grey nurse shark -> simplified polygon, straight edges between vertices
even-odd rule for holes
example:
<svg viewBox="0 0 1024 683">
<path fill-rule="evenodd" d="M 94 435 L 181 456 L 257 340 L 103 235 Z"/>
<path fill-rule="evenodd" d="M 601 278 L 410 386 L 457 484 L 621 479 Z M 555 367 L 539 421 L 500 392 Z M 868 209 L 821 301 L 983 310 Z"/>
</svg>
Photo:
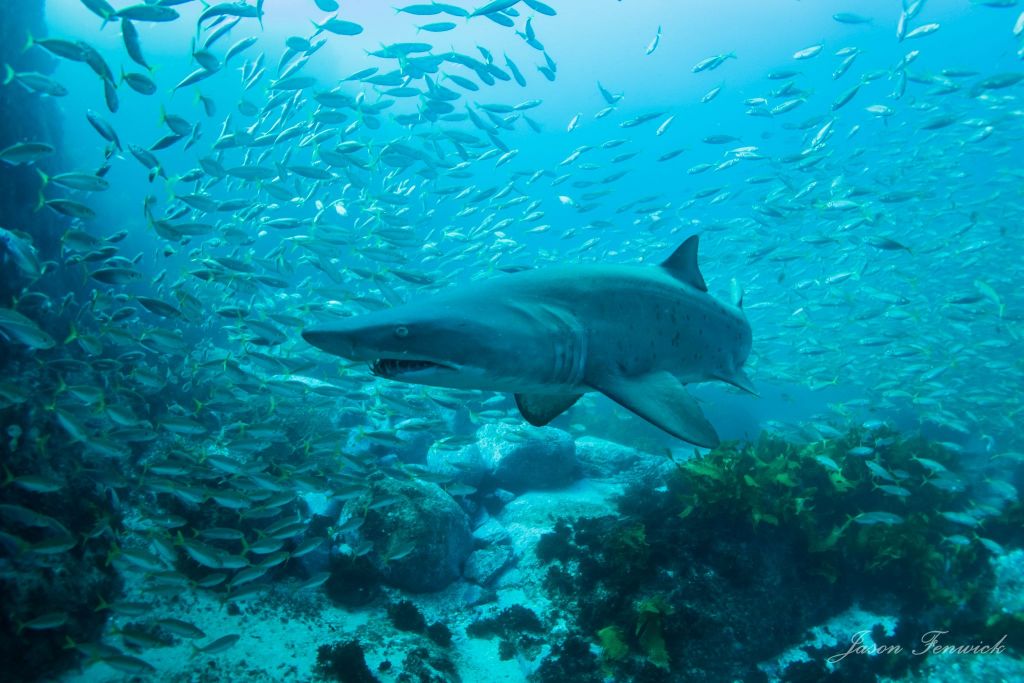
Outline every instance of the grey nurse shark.
<svg viewBox="0 0 1024 683">
<path fill-rule="evenodd" d="M 753 385 L 742 369 L 750 351 L 752 335 L 738 294 L 732 306 L 710 297 L 697 263 L 698 236 L 692 236 L 659 266 L 627 265 L 570 265 L 521 271 L 450 289 L 421 300 L 303 331 L 304 340 L 320 349 L 353 361 L 371 361 L 374 375 L 408 383 L 454 388 L 512 392 L 525 420 L 541 427 L 572 406 L 584 392 L 598 391 L 670 434 L 698 446 L 714 447 L 720 439 L 684 385 L 719 379 L 754 394 Z"/>
</svg>

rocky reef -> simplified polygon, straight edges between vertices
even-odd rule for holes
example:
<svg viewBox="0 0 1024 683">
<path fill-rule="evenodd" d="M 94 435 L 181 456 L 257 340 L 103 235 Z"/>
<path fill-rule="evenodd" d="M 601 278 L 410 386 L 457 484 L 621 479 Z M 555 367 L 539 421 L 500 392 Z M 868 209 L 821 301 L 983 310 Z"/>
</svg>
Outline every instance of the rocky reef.
<svg viewBox="0 0 1024 683">
<path fill-rule="evenodd" d="M 958 641 L 997 641 L 997 631 L 1013 631 L 1007 614 L 994 611 L 989 602 L 995 581 L 991 561 L 1001 562 L 1004 547 L 1022 543 L 1020 503 L 1003 487 L 963 474 L 953 453 L 936 444 L 883 431 L 872 433 L 857 429 L 840 438 L 799 446 L 765 435 L 757 444 L 726 444 L 704 457 L 683 461 L 661 487 L 655 482 L 638 482 L 618 500 L 618 515 L 563 520 L 540 539 L 535 552 L 549 566 L 545 586 L 565 612 L 574 615 L 574 626 L 561 649 L 582 638 L 601 646 L 591 666 L 571 665 L 588 673 L 573 677 L 566 664 L 547 663 L 541 670 L 541 680 L 589 680 L 596 665 L 616 680 L 762 680 L 781 643 L 798 642 L 807 630 L 858 605 L 894 617 L 894 629 L 874 631 L 871 619 L 866 626 L 879 646 L 901 646 L 909 653 L 923 633 L 937 629 L 956 634 Z M 828 647 L 820 646 L 814 656 L 781 671 L 785 680 L 824 680 L 834 674 L 868 681 L 879 675 L 900 676 L 922 661 L 912 657 L 850 657 L 834 668 L 827 665 Z M 847 648 L 852 632 L 845 634 L 839 652 Z"/>
<path fill-rule="evenodd" d="M 948 675 L 940 660 L 910 655 L 929 631 L 946 631 L 950 644 L 1019 642 L 1021 615 L 1016 594 L 1021 575 L 1022 509 L 1013 485 L 940 444 L 877 427 L 858 427 L 837 437 L 799 445 L 767 434 L 756 443 L 726 443 L 704 455 L 676 461 L 591 437 L 575 440 L 572 475 L 553 490 L 540 482 L 496 498 L 498 459 L 480 456 L 493 451 L 495 428 L 481 429 L 477 443 L 427 459 L 437 471 L 475 481 L 472 494 L 454 497 L 473 530 L 473 549 L 462 566 L 462 580 L 388 604 L 386 613 L 397 630 L 417 635 L 418 648 L 430 648 L 426 624 L 450 631 L 454 652 L 483 647 L 496 670 L 537 682 L 723 680 L 775 681 L 915 679 Z M 1020 671 L 1013 647 L 1005 657 L 963 664 L 981 673 Z M 366 639 L 361 644 L 382 680 L 390 680 L 380 648 Z M 496 430 L 512 436 L 508 452 L 532 449 L 531 438 L 503 425 Z M 871 651 L 835 658 L 856 640 Z M 556 439 L 535 452 L 549 452 L 559 444 Z M 386 505 L 402 518 L 401 503 Z M 391 496 L 378 491 L 374 499 L 388 501 Z M 436 680 L 457 680 L 435 671 Z"/>
</svg>

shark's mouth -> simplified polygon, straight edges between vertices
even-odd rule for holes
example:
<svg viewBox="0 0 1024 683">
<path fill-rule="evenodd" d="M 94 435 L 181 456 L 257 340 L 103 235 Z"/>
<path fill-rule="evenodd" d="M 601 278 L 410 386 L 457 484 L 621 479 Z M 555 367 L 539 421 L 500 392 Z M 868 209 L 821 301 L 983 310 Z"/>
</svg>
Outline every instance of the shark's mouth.
<svg viewBox="0 0 1024 683">
<path fill-rule="evenodd" d="M 455 370 L 450 366 L 426 360 L 396 359 L 383 358 L 375 360 L 371 365 L 371 372 L 378 377 L 393 378 L 410 373 L 419 372 L 427 370 Z"/>
</svg>

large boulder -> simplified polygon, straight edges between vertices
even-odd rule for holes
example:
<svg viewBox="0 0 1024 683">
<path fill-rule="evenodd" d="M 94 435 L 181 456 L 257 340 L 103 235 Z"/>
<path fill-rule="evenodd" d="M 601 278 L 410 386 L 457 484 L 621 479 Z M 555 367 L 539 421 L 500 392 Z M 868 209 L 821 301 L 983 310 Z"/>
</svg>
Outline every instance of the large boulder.
<svg viewBox="0 0 1024 683">
<path fill-rule="evenodd" d="M 515 563 L 515 553 L 512 547 L 512 538 L 508 531 L 494 518 L 489 518 L 472 532 L 476 548 L 467 560 L 462 574 L 466 580 L 484 586 L 489 586 L 507 569 Z"/>
<path fill-rule="evenodd" d="M 489 546 L 475 550 L 467 559 L 463 575 L 466 580 L 485 587 L 490 585 L 507 569 L 514 564 L 515 556 L 513 548 L 507 544 Z"/>
<path fill-rule="evenodd" d="M 583 479 L 569 487 L 556 491 L 541 491 L 529 492 L 520 496 L 503 508 L 497 516 L 497 520 L 509 534 L 515 553 L 520 558 L 520 567 L 524 562 L 536 564 L 535 544 L 541 535 L 552 530 L 558 519 L 574 519 L 580 517 L 598 517 L 617 514 L 613 496 L 621 492 L 616 484 L 595 480 Z"/>
<path fill-rule="evenodd" d="M 483 426 L 477 431 L 476 442 L 454 449 L 440 442 L 435 444 L 428 453 L 427 464 L 431 470 L 475 487 L 486 481 L 497 488 L 519 493 L 529 490 L 557 489 L 569 485 L 578 478 L 579 471 L 573 438 L 568 432 L 549 427 L 537 428 L 521 425 L 497 423 Z"/>
<path fill-rule="evenodd" d="M 492 517 L 488 517 L 473 530 L 473 537 L 476 547 L 485 547 L 489 545 L 502 544 L 507 544 L 511 543 L 511 538 L 509 533 L 502 524 Z"/>
<path fill-rule="evenodd" d="M 589 436 L 584 436 L 576 440 L 577 456 L 584 476 L 592 478 L 609 478 L 628 470 L 638 464 L 642 459 L 650 456 L 640 451 L 615 442 Z"/>
<path fill-rule="evenodd" d="M 668 457 L 639 450 L 611 441 L 589 436 L 576 439 L 576 454 L 583 476 L 591 478 L 606 479 L 615 478 L 627 483 L 632 483 L 663 480 L 676 467 Z"/>
<path fill-rule="evenodd" d="M 990 598 L 990 610 L 991 614 L 1016 615 L 1024 614 L 1024 550 L 1017 549 L 1010 552 L 994 556 L 990 561 L 995 575 L 995 583 Z"/>
<path fill-rule="evenodd" d="M 469 485 L 478 486 L 484 478 L 490 474 L 489 465 L 483 461 L 481 453 L 476 443 L 471 443 L 454 448 L 443 441 L 437 441 L 428 449 L 426 461 L 428 469 L 439 474 Z"/>
<path fill-rule="evenodd" d="M 346 504 L 345 513 L 365 511 L 365 521 L 356 532 L 358 538 L 346 539 L 352 547 L 367 542 L 373 545 L 366 557 L 384 580 L 392 586 L 412 592 L 430 592 L 443 589 L 460 576 L 462 565 L 473 549 L 473 540 L 466 515 L 456 502 L 437 485 L 417 480 L 400 480 L 383 475 L 376 475 L 370 479 L 368 490 Z"/>
<path fill-rule="evenodd" d="M 573 438 L 568 432 L 549 427 L 538 428 L 500 423 L 486 425 L 478 431 L 476 447 L 480 454 L 480 460 L 489 470 L 497 486 L 518 493 L 530 490 L 557 489 L 567 486 L 578 478 L 579 470 Z"/>
</svg>

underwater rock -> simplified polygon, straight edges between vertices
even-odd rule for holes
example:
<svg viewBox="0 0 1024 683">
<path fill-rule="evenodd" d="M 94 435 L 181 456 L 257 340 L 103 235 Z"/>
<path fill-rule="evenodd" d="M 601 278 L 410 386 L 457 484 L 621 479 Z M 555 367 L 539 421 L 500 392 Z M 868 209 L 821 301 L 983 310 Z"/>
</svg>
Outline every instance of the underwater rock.
<svg viewBox="0 0 1024 683">
<path fill-rule="evenodd" d="M 572 436 L 566 432 L 550 427 L 536 428 L 523 425 L 489 424 L 477 430 L 477 441 L 456 450 L 441 448 L 436 444 L 428 451 L 427 464 L 432 471 L 457 478 L 461 482 L 476 486 L 487 480 L 497 487 L 516 493 L 532 490 L 560 488 L 575 481 L 579 473 Z"/>
<path fill-rule="evenodd" d="M 515 494 L 502 488 L 498 488 L 491 493 L 491 497 L 503 507 L 517 498 Z"/>
<path fill-rule="evenodd" d="M 472 609 L 484 605 L 492 604 L 498 602 L 499 598 L 497 591 L 494 587 L 485 587 L 470 583 L 466 583 L 458 598 L 459 603 L 465 608 Z"/>
<path fill-rule="evenodd" d="M 619 476 L 624 474 L 644 478 L 655 476 L 663 478 L 675 467 L 667 458 L 642 451 L 611 441 L 589 436 L 585 436 L 576 440 L 576 457 L 579 462 L 583 476 L 595 478 L 607 478 Z"/>
<path fill-rule="evenodd" d="M 321 542 L 317 547 L 312 550 L 305 553 L 298 557 L 292 557 L 290 561 L 296 563 L 301 569 L 302 575 L 308 578 L 329 570 L 331 561 L 331 545 L 326 542 Z M 300 543 L 307 538 L 315 538 L 315 536 L 304 535 L 303 539 L 297 542 Z"/>
<path fill-rule="evenodd" d="M 460 448 L 454 449 L 441 447 L 439 442 L 433 445 L 427 452 L 426 463 L 430 470 L 439 474 L 454 478 L 463 483 L 477 487 L 489 472 L 489 468 L 483 461 L 481 452 L 475 443 L 471 443 Z"/>
<path fill-rule="evenodd" d="M 617 680 L 648 680 L 635 677 L 663 669 L 666 675 L 649 680 L 758 680 L 755 664 L 776 654 L 777 641 L 796 641 L 805 629 L 841 609 L 846 598 L 823 579 L 813 576 L 794 558 L 800 543 L 792 534 L 764 525 L 743 534 L 738 526 L 687 526 L 683 532 L 684 520 L 664 514 L 639 521 L 629 517 L 578 518 L 547 539 L 544 559 L 552 559 L 544 584 L 552 596 L 562 595 L 557 612 L 576 615 L 575 629 L 591 638 L 604 629 L 616 626 L 626 637 L 630 656 L 616 663 Z"/>
<path fill-rule="evenodd" d="M 1024 550 L 1018 549 L 993 558 L 991 562 L 995 576 L 995 585 L 991 593 L 989 601 L 991 611 L 995 614 L 1024 614 Z"/>
<path fill-rule="evenodd" d="M 511 536 L 506 528 L 495 519 L 491 517 L 477 527 L 473 531 L 473 537 L 477 547 L 484 547 L 494 544 L 507 544 L 511 543 Z"/>
<path fill-rule="evenodd" d="M 785 674 L 791 674 L 795 672 L 786 670 L 793 666 L 811 663 L 817 665 L 816 675 L 823 676 L 838 669 L 828 659 L 849 649 L 854 634 L 863 634 L 864 647 L 873 650 L 871 654 L 858 655 L 849 661 L 853 662 L 863 657 L 878 657 L 874 649 L 884 645 L 895 636 L 898 619 L 892 616 L 879 615 L 854 607 L 831 618 L 826 622 L 810 629 L 805 639 L 799 644 L 787 650 L 774 659 L 758 664 L 758 668 L 774 681 Z M 840 667 L 844 672 L 849 673 L 845 667 Z"/>
<path fill-rule="evenodd" d="M 607 492 L 588 481 L 581 481 L 571 488 L 555 492 L 538 491 L 526 493 L 513 501 L 502 510 L 498 519 L 510 533 L 515 550 L 522 556 L 530 552 L 541 535 L 554 527 L 556 518 L 561 517 L 571 518 L 614 514 L 615 508 Z"/>
<path fill-rule="evenodd" d="M 508 545 L 493 545 L 488 547 L 475 550 L 469 557 L 466 562 L 463 574 L 465 579 L 483 586 L 487 586 L 493 583 L 502 572 L 512 565 L 515 558 L 513 549 Z"/>
<path fill-rule="evenodd" d="M 484 596 L 484 590 L 479 586 L 471 584 L 467 584 L 461 594 L 459 599 L 462 604 L 468 608 L 473 606 L 479 604 Z"/>
<path fill-rule="evenodd" d="M 305 503 L 307 511 L 311 515 L 326 517 L 336 517 L 340 510 L 340 504 L 337 500 L 326 494 L 321 492 L 305 492 L 300 495 L 301 500 Z"/>
<path fill-rule="evenodd" d="M 653 667 L 671 676 L 651 680 L 758 680 L 773 666 L 785 680 L 831 680 L 821 650 L 840 646 L 860 630 L 870 629 L 874 642 L 909 646 L 927 630 L 956 624 L 962 638 L 985 622 L 983 599 L 991 583 L 982 549 L 998 553 L 1008 538 L 1009 518 L 987 520 L 987 544 L 980 540 L 975 553 L 967 536 L 957 540 L 951 522 L 963 525 L 966 516 L 945 511 L 964 509 L 968 493 L 936 486 L 931 472 L 942 471 L 951 479 L 956 459 L 928 441 L 888 436 L 883 457 L 887 468 L 904 473 L 899 487 L 880 485 L 872 478 L 892 474 L 874 461 L 875 469 L 843 456 L 862 443 L 863 435 L 856 431 L 843 437 L 799 446 L 766 435 L 756 444 L 725 444 L 699 458 L 682 461 L 654 487 L 641 473 L 617 500 L 617 514 L 584 517 L 566 503 L 556 515 L 563 519 L 535 545 L 534 556 L 549 567 L 544 583 L 559 613 L 577 615 L 570 627 L 587 638 L 600 638 L 606 665 L 613 668 L 616 680 L 644 680 Z M 530 536 L 545 523 L 537 493 L 528 494 L 507 505 L 498 518 L 517 539 Z M 874 680 L 878 674 L 893 677 L 918 664 L 913 658 L 858 658 L 845 662 L 836 680 Z M 785 665 L 773 664 L 786 644 L 804 642 L 809 628 L 824 623 L 821 639 L 798 646 Z M 1020 622 L 1010 619 L 974 633 L 991 645 Z M 860 613 L 838 620 L 856 602 L 899 618 L 899 632 L 894 631 L 895 620 Z M 862 510 L 898 510 L 876 524 L 856 517 Z M 594 479 L 579 483 L 573 490 L 609 483 Z"/>
<path fill-rule="evenodd" d="M 378 573 L 366 556 L 353 558 L 338 554 L 330 559 L 330 576 L 324 585 L 326 596 L 335 603 L 350 608 L 364 606 L 376 599 L 381 591 Z"/>
<path fill-rule="evenodd" d="M 430 592 L 442 589 L 460 576 L 462 564 L 471 552 L 473 543 L 466 514 L 453 499 L 436 485 L 416 480 L 402 481 L 381 475 L 373 479 L 371 488 L 366 494 L 349 502 L 346 507 L 366 510 L 365 522 L 359 531 L 361 538 L 373 544 L 373 551 L 367 557 L 388 584 L 413 592 Z"/>
<path fill-rule="evenodd" d="M 576 439 L 576 452 L 583 476 L 598 478 L 606 478 L 630 469 L 638 463 L 647 454 L 618 443 L 594 437 L 585 436 Z"/>
<path fill-rule="evenodd" d="M 482 462 L 488 466 L 497 485 L 514 492 L 560 488 L 573 482 L 578 476 L 579 468 L 572 436 L 566 432 L 550 427 L 536 428 L 518 425 L 495 424 L 482 427 L 477 434 L 478 440 L 476 446 L 481 455 Z"/>
<path fill-rule="evenodd" d="M 406 463 L 410 463 L 423 464 L 427 462 L 428 454 L 434 443 L 436 436 L 429 431 L 423 431 L 413 432 L 400 430 L 395 433 L 404 443 L 397 452 L 400 460 Z"/>
</svg>

